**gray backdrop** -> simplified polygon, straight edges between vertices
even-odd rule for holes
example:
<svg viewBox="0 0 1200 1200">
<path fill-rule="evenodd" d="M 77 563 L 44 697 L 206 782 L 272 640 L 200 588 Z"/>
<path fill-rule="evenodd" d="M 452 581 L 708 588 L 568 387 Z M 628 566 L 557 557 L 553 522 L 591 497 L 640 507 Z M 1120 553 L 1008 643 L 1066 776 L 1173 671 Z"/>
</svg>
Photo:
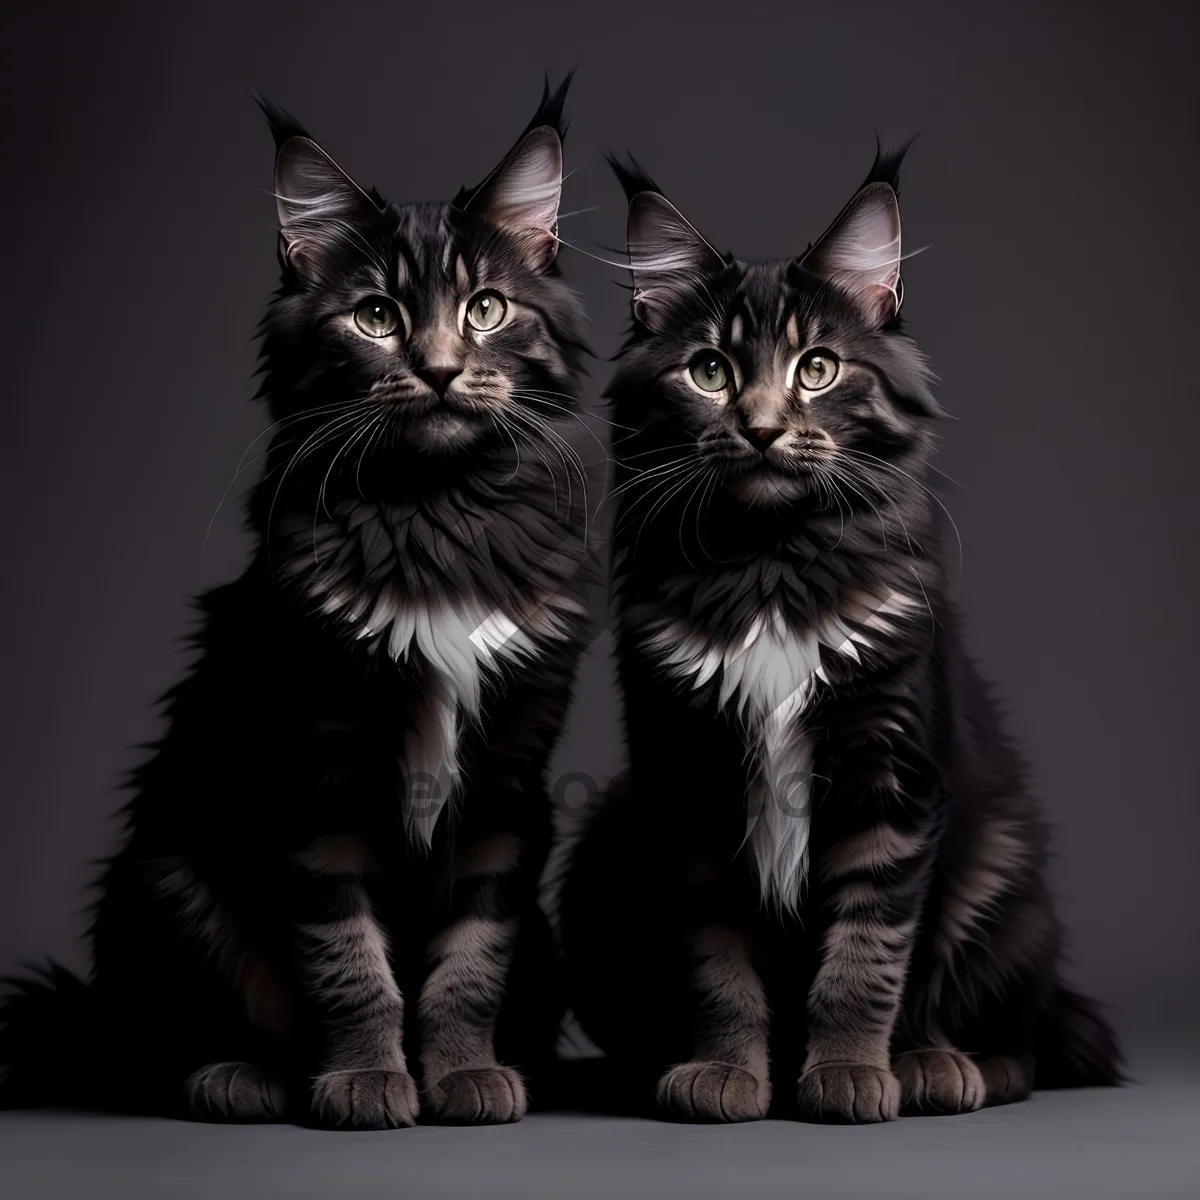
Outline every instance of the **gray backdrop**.
<svg viewBox="0 0 1200 1200">
<path fill-rule="evenodd" d="M 940 374 L 948 421 L 940 466 L 960 484 L 946 493 L 963 538 L 960 590 L 975 648 L 1005 698 L 1060 836 L 1055 880 L 1071 930 L 1076 980 L 1112 1002 L 1126 1031 L 1195 1022 L 1197 990 L 1197 698 L 1198 389 L 1184 363 L 1199 291 L 1193 4 L 702 3 L 240 3 L 9 6 L 0 38 L 3 141 L 3 555 L 0 971 L 50 951 L 77 965 L 90 860 L 113 845 L 117 777 L 157 725 L 149 701 L 177 677 L 189 595 L 237 574 L 246 559 L 235 489 L 204 536 L 241 453 L 264 422 L 251 404 L 254 326 L 276 277 L 269 137 L 248 92 L 257 87 L 295 111 L 349 170 L 398 199 L 445 197 L 490 166 L 533 112 L 543 75 L 576 66 L 565 202 L 564 236 L 592 249 L 621 242 L 624 204 L 600 152 L 629 146 L 709 237 L 747 258 L 798 251 L 824 227 L 868 168 L 876 126 L 887 142 L 922 132 L 903 173 L 907 246 L 930 246 L 908 266 L 906 314 Z M 587 661 L 559 767 L 604 775 L 620 763 L 607 640 Z M 588 298 L 598 359 L 589 398 L 598 396 L 626 319 L 616 271 L 564 249 L 566 275 Z"/>
</svg>

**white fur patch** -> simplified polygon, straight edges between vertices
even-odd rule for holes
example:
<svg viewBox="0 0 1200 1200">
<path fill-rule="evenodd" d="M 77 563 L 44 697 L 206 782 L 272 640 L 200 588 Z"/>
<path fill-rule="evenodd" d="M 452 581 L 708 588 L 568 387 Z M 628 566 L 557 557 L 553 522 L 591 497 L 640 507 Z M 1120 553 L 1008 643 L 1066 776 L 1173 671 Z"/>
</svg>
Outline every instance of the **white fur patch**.
<svg viewBox="0 0 1200 1200">
<path fill-rule="evenodd" d="M 540 657 L 546 642 L 570 637 L 573 618 L 586 611 L 573 595 L 546 592 L 513 611 L 504 611 L 470 595 L 416 596 L 397 561 L 391 533 L 376 507 L 353 504 L 351 519 L 345 524 L 299 527 L 292 531 L 295 553 L 284 569 L 326 613 L 339 618 L 372 653 L 383 652 L 395 661 L 411 662 L 421 669 L 425 694 L 404 741 L 404 763 L 407 779 L 404 809 L 406 831 L 420 844 L 429 847 L 440 812 L 460 784 L 459 741 L 464 723 L 478 718 L 484 679 Z"/>
<path fill-rule="evenodd" d="M 916 606 L 910 599 L 894 592 L 884 600 L 862 593 L 848 599 L 841 610 L 806 628 L 791 628 L 774 605 L 763 608 L 740 637 L 729 638 L 675 617 L 651 619 L 644 644 L 671 674 L 699 689 L 720 673 L 717 698 L 718 708 L 735 713 L 742 722 L 756 767 L 748 791 L 746 844 L 759 881 L 762 899 L 789 913 L 797 914 L 808 865 L 813 744 L 802 720 L 820 681 L 829 682 L 820 665 L 822 645 L 857 663 L 860 650 L 873 646 L 863 627 L 885 634 L 893 629 L 886 617 L 901 615 Z"/>
</svg>

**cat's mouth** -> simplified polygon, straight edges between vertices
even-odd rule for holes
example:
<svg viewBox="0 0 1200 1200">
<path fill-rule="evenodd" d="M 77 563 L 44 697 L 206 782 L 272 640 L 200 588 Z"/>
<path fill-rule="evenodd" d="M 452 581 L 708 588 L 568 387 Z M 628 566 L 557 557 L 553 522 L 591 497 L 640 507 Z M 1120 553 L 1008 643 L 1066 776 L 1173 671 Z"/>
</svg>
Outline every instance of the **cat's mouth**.
<svg viewBox="0 0 1200 1200">
<path fill-rule="evenodd" d="M 781 448 L 770 446 L 760 450 L 749 448 L 732 452 L 728 450 L 717 457 L 724 478 L 723 483 L 726 491 L 740 501 L 754 505 L 769 505 L 789 502 L 807 495 L 819 482 L 822 464 L 831 460 L 831 451 L 823 446 L 792 446 Z"/>
<path fill-rule="evenodd" d="M 483 432 L 486 423 L 478 411 L 465 405 L 439 398 L 433 405 L 424 406 L 418 411 L 408 410 L 403 413 L 398 424 L 402 438 L 416 448 L 427 453 L 440 454 L 452 453 L 473 444 Z"/>
</svg>

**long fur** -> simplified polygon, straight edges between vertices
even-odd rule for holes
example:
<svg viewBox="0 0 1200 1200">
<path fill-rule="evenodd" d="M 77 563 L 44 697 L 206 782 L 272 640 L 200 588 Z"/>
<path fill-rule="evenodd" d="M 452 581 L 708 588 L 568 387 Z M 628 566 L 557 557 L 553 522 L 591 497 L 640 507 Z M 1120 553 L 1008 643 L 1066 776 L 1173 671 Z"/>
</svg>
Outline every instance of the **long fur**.
<svg viewBox="0 0 1200 1200">
<path fill-rule="evenodd" d="M 817 1119 L 880 1120 L 904 1111 L 955 1111 L 1020 1099 L 1033 1087 L 1113 1083 L 1121 1077 L 1116 1039 L 1097 1007 L 1061 983 L 1062 935 L 1046 882 L 1048 831 L 985 688 L 967 655 L 945 579 L 946 519 L 930 482 L 937 406 L 926 361 L 900 322 L 898 154 L 879 154 L 863 185 L 826 233 L 796 258 L 750 265 L 716 253 L 636 166 L 617 169 L 629 200 L 634 326 L 609 392 L 617 428 L 616 615 L 630 770 L 586 819 L 563 884 L 562 925 L 573 1006 L 586 1031 L 634 1081 L 656 1078 L 659 1110 L 675 1117 L 735 1121 L 765 1115 L 769 1098 Z"/>
<path fill-rule="evenodd" d="M 420 1105 L 442 1120 L 513 1120 L 526 1110 L 521 1067 L 536 1071 L 551 1059 L 562 1005 L 549 927 L 536 902 L 552 826 L 544 770 L 560 730 L 585 629 L 584 508 L 567 478 L 584 348 L 580 307 L 544 250 L 544 225 L 558 207 L 564 87 L 547 94 L 526 132 L 480 189 L 464 193 L 460 203 L 391 204 L 349 179 L 294 118 L 264 103 L 276 139 L 282 281 L 262 323 L 263 389 L 273 429 L 264 471 L 246 506 L 254 558 L 242 577 L 201 597 L 189 673 L 166 697 L 167 731 L 132 777 L 121 848 L 104 867 L 89 941 L 95 964 L 86 983 L 57 967 L 15 982 L 0 1011 L 5 1104 L 74 1103 L 244 1121 L 296 1116 L 359 1129 L 411 1124 Z M 470 326 L 471 304 L 484 289 L 505 316 L 492 331 Z"/>
</svg>

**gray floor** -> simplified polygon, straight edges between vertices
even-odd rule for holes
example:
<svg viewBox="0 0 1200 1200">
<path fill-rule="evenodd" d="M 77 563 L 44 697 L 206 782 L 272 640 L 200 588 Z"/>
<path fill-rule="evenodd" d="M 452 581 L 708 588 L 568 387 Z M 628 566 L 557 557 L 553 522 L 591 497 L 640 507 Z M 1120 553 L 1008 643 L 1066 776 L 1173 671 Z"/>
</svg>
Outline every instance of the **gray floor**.
<svg viewBox="0 0 1200 1200">
<path fill-rule="evenodd" d="M 1133 1059 L 1138 1084 L 1120 1090 L 1040 1094 L 1026 1104 L 954 1118 L 913 1119 L 871 1128 L 820 1127 L 774 1121 L 733 1127 L 680 1126 L 599 1116 L 541 1115 L 509 1127 L 468 1129 L 424 1127 L 384 1134 L 324 1133 L 291 1127 L 251 1128 L 57 1114 L 0 1113 L 0 1195 L 6 1200 L 61 1197 L 193 1198 L 287 1197 L 292 1200 L 370 1197 L 506 1197 L 593 1200 L 686 1196 L 688 1200 L 810 1196 L 826 1200 L 877 1196 L 891 1200 L 984 1197 L 1054 1200 L 1060 1197 L 1133 1200 L 1200 1196 L 1200 1069 L 1193 1054 L 1186 1063 L 1160 1053 Z"/>
</svg>

